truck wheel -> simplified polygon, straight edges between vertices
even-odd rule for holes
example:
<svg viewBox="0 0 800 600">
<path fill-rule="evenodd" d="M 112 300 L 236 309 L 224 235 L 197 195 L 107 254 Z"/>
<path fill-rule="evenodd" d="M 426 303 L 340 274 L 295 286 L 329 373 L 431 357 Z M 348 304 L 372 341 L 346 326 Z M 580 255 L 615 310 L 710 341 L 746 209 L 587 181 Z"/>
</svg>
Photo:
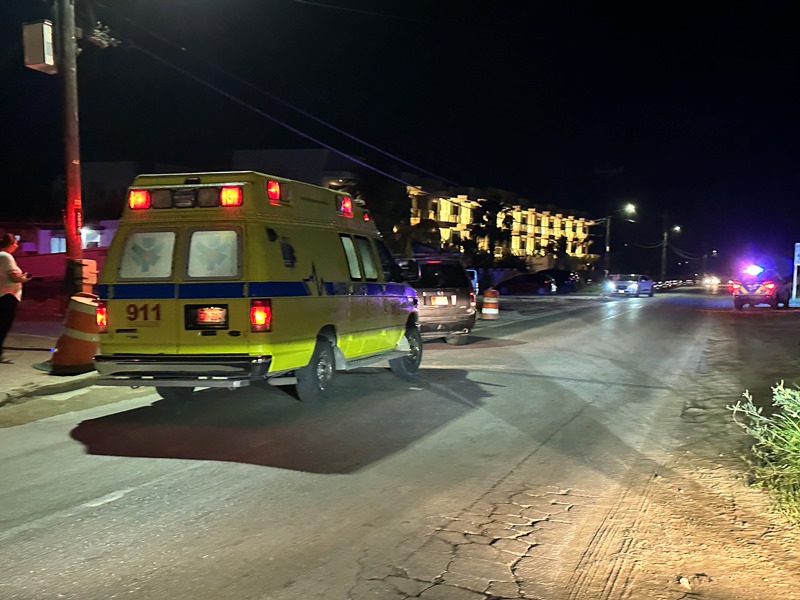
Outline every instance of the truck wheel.
<svg viewBox="0 0 800 600">
<path fill-rule="evenodd" d="M 195 387 L 156 387 L 156 391 L 165 401 L 177 402 L 186 401 L 190 399 L 193 393 Z"/>
<path fill-rule="evenodd" d="M 741 311 L 743 308 L 743 303 L 740 301 L 738 301 L 734 300 L 734 308 L 739 311 Z"/>
<path fill-rule="evenodd" d="M 414 326 L 409 326 L 406 330 L 405 335 L 410 347 L 409 355 L 389 360 L 390 369 L 395 373 L 402 376 L 407 376 L 416 373 L 421 363 L 423 351 L 423 345 L 420 333 L 418 327 Z"/>
<path fill-rule="evenodd" d="M 296 371 L 297 381 L 296 389 L 300 400 L 304 402 L 319 402 L 329 390 L 334 379 L 335 365 L 334 353 L 330 342 L 324 339 L 318 339 L 309 364 Z"/>
</svg>

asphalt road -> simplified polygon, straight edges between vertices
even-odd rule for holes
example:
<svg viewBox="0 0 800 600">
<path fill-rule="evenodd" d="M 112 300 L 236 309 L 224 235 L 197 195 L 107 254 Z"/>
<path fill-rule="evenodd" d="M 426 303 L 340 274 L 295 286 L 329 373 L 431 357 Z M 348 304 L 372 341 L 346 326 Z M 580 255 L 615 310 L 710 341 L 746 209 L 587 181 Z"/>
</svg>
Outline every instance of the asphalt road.
<svg viewBox="0 0 800 600">
<path fill-rule="evenodd" d="M 150 600 L 302 599 L 459 600 L 498 598 L 675 598 L 680 590 L 668 549 L 646 564 L 631 549 L 631 538 L 659 535 L 659 510 L 668 504 L 653 483 L 654 475 L 693 490 L 675 458 L 692 452 L 693 468 L 724 453 L 730 473 L 744 468 L 734 453 L 747 445 L 724 407 L 747 389 L 768 400 L 770 385 L 795 373 L 800 310 L 734 312 L 728 298 L 704 294 L 700 289 L 645 298 L 518 306 L 515 318 L 481 325 L 471 344 L 461 347 L 428 342 L 420 374 L 406 381 L 377 366 L 340 375 L 334 400 L 320 408 L 305 407 L 284 391 L 265 385 L 236 391 L 204 390 L 188 403 L 167 403 L 148 391 L 98 387 L 36 400 L 51 406 L 44 419 L 30 403 L 0 410 L 0 597 L 4 600 L 143 598 Z M 714 598 L 792 597 L 764 582 L 755 596 L 715 560 Z M 691 563 L 682 551 L 673 550 L 687 569 Z"/>
</svg>

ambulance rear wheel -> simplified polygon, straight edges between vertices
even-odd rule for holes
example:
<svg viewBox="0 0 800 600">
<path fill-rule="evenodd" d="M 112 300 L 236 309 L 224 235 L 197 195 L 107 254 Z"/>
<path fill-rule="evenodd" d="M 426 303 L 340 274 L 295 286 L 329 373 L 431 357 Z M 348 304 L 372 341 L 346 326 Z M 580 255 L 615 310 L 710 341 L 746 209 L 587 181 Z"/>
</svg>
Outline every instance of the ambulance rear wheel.
<svg viewBox="0 0 800 600">
<path fill-rule="evenodd" d="M 193 387 L 156 387 L 156 391 L 164 400 L 177 402 L 180 401 L 185 401 L 190 399 L 193 393 L 194 389 Z"/>
<path fill-rule="evenodd" d="M 407 327 L 405 335 L 410 347 L 408 355 L 402 357 L 389 360 L 390 369 L 395 373 L 402 376 L 407 376 L 416 373 L 421 363 L 423 350 L 423 344 L 419 328 L 415 326 Z"/>
<path fill-rule="evenodd" d="M 335 370 L 335 360 L 332 347 L 328 341 L 319 339 L 316 344 L 311 360 L 308 365 L 297 371 L 297 383 L 296 388 L 300 400 L 306 402 L 319 402 L 330 388 L 333 382 Z"/>
<path fill-rule="evenodd" d="M 741 311 L 742 310 L 744 305 L 743 302 L 734 300 L 734 308 L 739 311 Z"/>
</svg>

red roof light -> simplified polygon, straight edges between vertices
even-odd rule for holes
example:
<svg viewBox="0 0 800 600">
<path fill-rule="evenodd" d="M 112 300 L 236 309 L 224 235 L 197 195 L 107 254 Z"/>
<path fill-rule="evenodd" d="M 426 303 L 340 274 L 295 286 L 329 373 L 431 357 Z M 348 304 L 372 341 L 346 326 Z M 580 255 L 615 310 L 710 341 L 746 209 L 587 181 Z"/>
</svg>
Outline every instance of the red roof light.
<svg viewBox="0 0 800 600">
<path fill-rule="evenodd" d="M 338 196 L 339 204 L 338 209 L 345 217 L 349 218 L 353 218 L 353 203 L 351 197 L 347 196 Z"/>
<path fill-rule="evenodd" d="M 266 186 L 267 195 L 271 205 L 279 205 L 281 198 L 281 187 L 279 182 L 274 180 L 268 180 Z"/>
<path fill-rule="evenodd" d="M 150 192 L 147 190 L 139 190 L 131 189 L 128 198 L 129 207 L 132 209 L 148 209 L 151 205 L 151 201 Z"/>
<path fill-rule="evenodd" d="M 230 207 L 241 206 L 243 202 L 243 192 L 241 187 L 236 186 L 222 187 L 220 193 L 220 204 L 225 207 Z"/>
</svg>

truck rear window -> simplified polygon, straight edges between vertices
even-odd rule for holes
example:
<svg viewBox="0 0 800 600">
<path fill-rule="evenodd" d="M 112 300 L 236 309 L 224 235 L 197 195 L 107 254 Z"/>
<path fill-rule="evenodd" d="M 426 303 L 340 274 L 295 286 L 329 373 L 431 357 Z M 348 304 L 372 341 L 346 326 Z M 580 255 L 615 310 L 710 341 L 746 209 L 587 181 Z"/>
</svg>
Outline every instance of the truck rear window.
<svg viewBox="0 0 800 600">
<path fill-rule="evenodd" d="M 230 278 L 239 276 L 239 252 L 238 233 L 234 230 L 198 230 L 191 233 L 189 244 L 189 253 L 187 275 L 192 278 Z"/>
<path fill-rule="evenodd" d="M 172 273 L 173 257 L 176 235 L 175 231 L 132 232 L 128 237 L 125 244 L 120 265 L 120 279 L 152 279 L 169 278 Z"/>
</svg>

